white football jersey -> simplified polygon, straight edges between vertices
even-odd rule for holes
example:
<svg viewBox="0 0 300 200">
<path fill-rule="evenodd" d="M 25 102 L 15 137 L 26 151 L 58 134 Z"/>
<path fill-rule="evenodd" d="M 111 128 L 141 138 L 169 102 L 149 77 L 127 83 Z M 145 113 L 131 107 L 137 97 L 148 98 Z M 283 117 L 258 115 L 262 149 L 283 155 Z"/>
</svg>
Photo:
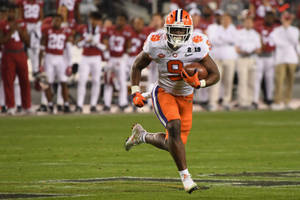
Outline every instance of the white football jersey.
<svg viewBox="0 0 300 200">
<path fill-rule="evenodd" d="M 167 43 L 167 38 L 165 30 L 159 30 L 159 31 L 151 33 L 148 37 L 144 45 L 143 50 L 146 53 L 157 63 L 158 70 L 159 72 L 158 85 L 162 88 L 167 92 L 177 96 L 185 96 L 189 95 L 193 93 L 193 87 L 192 87 L 182 79 L 180 74 L 183 67 L 194 62 L 198 62 L 202 60 L 208 53 L 210 49 L 210 43 L 206 35 L 195 31 L 191 36 L 188 41 L 177 50 L 174 50 L 169 47 Z"/>
</svg>

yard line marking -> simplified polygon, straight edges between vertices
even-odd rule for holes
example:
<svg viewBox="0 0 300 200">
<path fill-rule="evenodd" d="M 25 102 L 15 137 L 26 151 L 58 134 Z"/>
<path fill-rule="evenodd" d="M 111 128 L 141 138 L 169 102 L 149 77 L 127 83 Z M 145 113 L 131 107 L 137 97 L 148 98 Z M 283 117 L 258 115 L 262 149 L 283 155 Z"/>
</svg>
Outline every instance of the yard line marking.
<svg viewBox="0 0 300 200">
<path fill-rule="evenodd" d="M 219 179 L 199 179 L 195 178 L 197 179 L 192 179 L 196 182 L 202 183 L 221 184 L 229 184 L 233 186 L 258 186 L 262 187 L 279 186 L 300 186 L 300 181 L 292 181 L 282 180 L 278 181 L 266 180 L 241 180 Z M 49 180 L 48 182 L 72 183 L 76 183 L 97 182 L 103 182 L 122 181 L 133 181 L 154 182 L 181 182 L 181 179 L 177 178 L 170 178 L 164 177 L 166 178 L 159 177 L 155 178 L 151 177 L 129 177 L 125 176 L 123 177 L 109 177 L 101 178 L 79 179 L 75 179 L 53 180 Z"/>
</svg>

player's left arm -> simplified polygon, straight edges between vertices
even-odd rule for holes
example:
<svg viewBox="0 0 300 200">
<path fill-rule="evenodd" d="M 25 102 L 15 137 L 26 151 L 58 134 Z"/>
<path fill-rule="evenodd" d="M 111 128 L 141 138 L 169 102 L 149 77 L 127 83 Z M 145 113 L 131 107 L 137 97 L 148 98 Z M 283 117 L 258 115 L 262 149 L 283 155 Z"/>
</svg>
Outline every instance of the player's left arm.
<svg viewBox="0 0 300 200">
<path fill-rule="evenodd" d="M 220 79 L 220 73 L 216 64 L 211 57 L 207 54 L 200 62 L 206 69 L 208 73 L 208 74 L 207 78 L 205 78 L 206 86 L 204 87 L 208 87 L 217 83 Z"/>
<path fill-rule="evenodd" d="M 28 46 L 30 46 L 30 38 L 28 33 L 27 32 L 26 28 L 18 26 L 17 25 L 17 30 L 19 33 L 21 40 Z"/>
<path fill-rule="evenodd" d="M 77 23 L 81 23 L 81 19 L 79 7 L 80 7 L 79 4 L 80 6 L 80 1 L 79 1 L 77 2 L 76 2 L 74 10 L 75 14 L 75 18 Z"/>
<path fill-rule="evenodd" d="M 40 11 L 39 20 L 43 20 L 44 16 L 43 5 L 43 3 L 40 8 Z"/>
<path fill-rule="evenodd" d="M 67 37 L 66 46 L 66 54 L 68 67 L 71 66 L 72 62 L 72 46 L 74 39 L 73 40 L 73 35 L 69 35 L 68 39 Z"/>
<path fill-rule="evenodd" d="M 148 66 L 151 62 L 152 60 L 150 56 L 146 53 L 143 51 L 139 53 L 139 54 L 136 58 L 132 67 L 131 74 L 131 91 L 133 103 L 138 107 L 143 107 L 146 102 L 146 98 L 142 96 L 141 91 L 139 85 L 141 78 L 141 74 L 142 70 Z"/>
</svg>

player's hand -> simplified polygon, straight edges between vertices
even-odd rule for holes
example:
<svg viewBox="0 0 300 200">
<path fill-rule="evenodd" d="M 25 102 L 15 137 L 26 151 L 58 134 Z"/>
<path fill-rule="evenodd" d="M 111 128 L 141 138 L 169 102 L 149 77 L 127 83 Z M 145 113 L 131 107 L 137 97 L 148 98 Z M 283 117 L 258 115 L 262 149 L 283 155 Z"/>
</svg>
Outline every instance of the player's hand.
<svg viewBox="0 0 300 200">
<path fill-rule="evenodd" d="M 189 76 L 185 70 L 184 67 L 181 72 L 181 76 L 185 82 L 186 82 L 193 87 L 197 89 L 201 88 L 200 87 L 200 82 L 198 76 L 198 72 L 196 68 L 194 75 L 193 76 Z"/>
<path fill-rule="evenodd" d="M 66 69 L 66 73 L 65 71 L 66 75 L 66 76 L 70 77 L 72 74 L 72 67 L 70 66 L 69 65 Z"/>
<path fill-rule="evenodd" d="M 137 93 L 132 94 L 132 100 L 135 106 L 139 107 L 143 107 L 146 102 L 147 104 L 147 101 L 145 97 L 144 98 L 140 92 L 135 92 Z"/>
</svg>

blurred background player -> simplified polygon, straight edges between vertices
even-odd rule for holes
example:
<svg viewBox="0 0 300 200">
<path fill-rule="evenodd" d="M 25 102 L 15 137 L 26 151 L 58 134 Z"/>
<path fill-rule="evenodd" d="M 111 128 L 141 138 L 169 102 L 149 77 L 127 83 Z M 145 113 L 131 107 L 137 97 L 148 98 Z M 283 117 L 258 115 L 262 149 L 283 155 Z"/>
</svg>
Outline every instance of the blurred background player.
<svg viewBox="0 0 300 200">
<path fill-rule="evenodd" d="M 14 4 L 10 4 L 8 7 L 8 11 L 6 20 L 4 20 L 1 26 L 0 35 L 0 44 L 3 45 L 3 52 L 2 57 L 1 72 L 4 88 L 5 98 L 5 102 L 8 109 L 8 114 L 15 114 L 15 106 L 14 83 L 17 74 L 19 79 L 21 90 L 22 107 L 26 113 L 31 113 L 31 95 L 29 78 L 28 73 L 27 57 L 25 51 L 25 45 L 29 46 L 30 39 L 27 33 L 26 28 L 26 24 L 21 20 L 17 19 L 17 6 Z"/>
<path fill-rule="evenodd" d="M 158 13 L 154 14 L 153 13 L 149 26 L 145 27 L 145 28 L 147 35 L 148 35 L 153 32 L 155 32 L 163 28 L 164 22 L 162 14 Z M 158 79 L 158 67 L 155 65 L 158 65 L 154 62 L 151 62 L 148 67 L 149 74 L 148 72 L 147 90 L 149 92 L 151 92 L 154 86 Z M 152 107 L 152 102 L 150 101 L 148 101 L 148 106 Z"/>
<path fill-rule="evenodd" d="M 208 54 L 210 46 L 208 40 L 205 35 L 198 32 L 192 33 L 193 26 L 191 16 L 185 11 L 181 9 L 173 10 L 166 18 L 165 30 L 160 30 L 149 35 L 141 53 L 137 57 L 132 67 L 131 80 L 131 90 L 134 104 L 138 107 L 143 107 L 146 99 L 142 96 L 140 87 L 141 71 L 148 66 L 151 61 L 157 62 L 159 70 L 159 79 L 157 85 L 153 88 L 152 97 L 155 113 L 167 131 L 167 134 L 163 133 L 149 133 L 139 124 L 135 124 L 132 129 L 132 134 L 127 140 L 125 144 L 125 149 L 129 150 L 135 145 L 142 143 L 148 143 L 160 149 L 168 151 L 173 158 L 175 162 L 185 190 L 186 192 L 190 193 L 197 189 L 197 185 L 192 179 L 187 168 L 185 150 L 185 146 L 192 124 L 193 95 L 194 89 L 204 88 L 214 84 L 219 80 L 219 73 L 217 67 Z M 208 71 L 208 77 L 199 81 L 197 72 L 192 76 L 188 76 L 183 68 L 187 63 L 200 62 Z M 185 56 L 190 47 L 191 56 Z M 194 47 L 192 51 L 191 46 Z"/>
<path fill-rule="evenodd" d="M 274 58 L 275 44 L 272 40 L 270 36 L 271 33 L 277 25 L 275 22 L 275 16 L 273 12 L 267 12 L 264 18 L 263 23 L 257 25 L 255 29 L 259 32 L 261 39 L 262 46 L 261 51 L 258 55 L 256 63 L 257 67 L 256 73 L 257 73 L 255 81 L 254 105 L 253 106 L 258 107 L 260 93 L 261 91 L 261 84 L 264 77 L 265 87 L 266 93 L 264 98 L 265 102 L 269 105 L 273 102 L 274 84 L 274 75 L 275 67 Z"/>
<path fill-rule="evenodd" d="M 211 42 L 212 48 L 210 52 L 210 56 L 212 57 L 219 68 L 220 73 L 221 71 L 220 67 L 221 65 L 220 61 L 221 59 L 222 54 L 221 47 L 222 47 L 219 38 L 219 29 L 221 29 L 221 19 L 224 12 L 220 10 L 219 10 L 215 12 L 215 21 L 214 23 L 209 25 L 206 31 L 210 42 Z M 209 99 L 208 110 L 211 111 L 216 111 L 218 108 L 218 102 L 220 95 L 221 81 L 214 85 L 209 88 Z"/>
<path fill-rule="evenodd" d="M 23 19 L 26 24 L 27 31 L 30 37 L 30 45 L 28 49 L 28 52 L 29 58 L 31 62 L 32 68 L 33 73 L 35 74 L 40 71 L 39 70 L 39 50 L 41 35 L 41 21 L 43 18 L 43 2 L 40 0 L 25 0 L 20 2 L 20 4 L 22 16 Z"/>
<path fill-rule="evenodd" d="M 92 12 L 89 16 L 89 21 L 87 25 L 84 25 L 79 28 L 79 31 L 81 35 L 81 39 L 77 42 L 77 46 L 83 49 L 81 61 L 79 67 L 79 74 L 77 94 L 77 103 L 76 112 L 81 113 L 84 101 L 86 90 L 86 84 L 90 75 L 91 75 L 92 81 L 91 95 L 90 104 L 90 112 L 97 112 L 96 106 L 99 97 L 100 89 L 100 80 L 102 69 L 102 58 L 101 56 L 106 49 L 106 46 L 102 42 L 103 38 L 102 37 L 102 27 L 103 23 L 101 14 L 97 12 Z M 107 40 L 103 42 L 107 44 Z"/>
<path fill-rule="evenodd" d="M 136 17 L 135 19 L 134 17 L 132 24 L 132 28 L 130 42 L 131 45 L 129 50 L 128 53 L 129 59 L 128 57 L 127 73 L 129 76 L 130 70 L 131 72 L 131 67 L 134 61 L 136 56 L 142 51 L 143 45 L 147 37 L 147 34 L 144 28 L 144 21 L 142 18 Z M 130 77 L 128 76 L 127 76 L 128 78 Z"/>
<path fill-rule="evenodd" d="M 224 90 L 223 102 L 223 106 L 225 110 L 230 110 L 231 108 L 230 104 L 232 99 L 233 81 L 235 69 L 237 54 L 235 47 L 237 35 L 237 31 L 236 28 L 232 22 L 231 16 L 226 13 L 221 16 L 221 25 L 215 35 L 214 43 L 213 47 L 218 46 L 221 53 L 218 65 L 221 75 L 221 82 L 223 86 Z M 214 98 L 210 100 L 210 105 L 215 111 L 215 107 L 218 103 L 220 95 L 221 84 L 216 84 L 211 90 L 212 94 L 209 95 Z"/>
<path fill-rule="evenodd" d="M 68 88 L 66 83 L 67 79 L 66 73 L 67 67 L 64 56 L 64 49 L 70 51 L 70 43 L 72 40 L 71 34 L 71 30 L 67 28 L 62 28 L 61 25 L 63 19 L 61 15 L 55 13 L 52 20 L 52 26 L 44 30 L 42 34 L 41 48 L 40 57 L 40 65 L 41 67 L 42 58 L 45 50 L 46 54 L 44 60 L 44 64 L 46 73 L 50 87 L 45 90 L 46 95 L 48 102 L 49 111 L 52 113 L 54 111 L 52 99 L 53 99 L 52 93 L 52 89 L 51 85 L 52 85 L 56 76 L 62 88 L 62 94 L 64 101 L 64 113 L 70 113 L 69 101 L 69 97 Z"/>
<path fill-rule="evenodd" d="M 276 65 L 275 72 L 275 88 L 274 103 L 271 108 L 275 110 L 280 110 L 285 108 L 289 109 L 293 109 L 290 103 L 292 96 L 292 92 L 294 83 L 295 73 L 298 61 L 299 42 L 299 31 L 297 27 L 291 25 L 294 19 L 294 15 L 293 15 L 288 12 L 284 12 L 281 16 L 281 21 L 282 25 L 274 29 L 275 30 L 271 33 L 271 37 L 276 46 L 275 54 L 275 61 Z"/>
<path fill-rule="evenodd" d="M 265 16 L 267 12 L 271 12 L 275 13 L 278 6 L 278 1 L 276 0 L 249 0 L 249 8 L 251 16 L 254 17 L 255 21 L 259 23 L 263 21 Z"/>
<path fill-rule="evenodd" d="M 254 100 L 255 79 L 256 73 L 256 65 L 255 61 L 256 61 L 255 57 L 257 53 L 259 53 L 261 46 L 261 42 L 259 34 L 253 29 L 253 21 L 252 17 L 245 16 L 242 29 L 238 30 L 237 34 L 236 43 L 236 50 L 239 55 L 237 62 L 237 66 L 236 66 L 238 78 L 239 78 L 238 83 L 238 106 L 242 109 L 250 109 Z"/>
<path fill-rule="evenodd" d="M 81 0 L 57 0 L 57 9 L 58 13 L 61 13 L 61 9 L 66 9 L 67 11 L 67 21 L 69 25 L 71 28 L 75 28 L 77 24 L 81 22 L 80 12 L 79 11 L 79 7 Z"/>
<path fill-rule="evenodd" d="M 1 70 L 2 54 L 2 44 L 0 44 L 0 99 L 1 113 L 6 113 L 7 111 L 7 109 L 5 103 L 5 99 L 4 88 L 1 74 Z M 7 8 L 3 6 L 1 6 L 0 9 L 0 29 L 2 29 L 2 25 L 5 23 L 7 15 Z"/>
<path fill-rule="evenodd" d="M 128 104 L 127 75 L 126 77 L 127 66 L 126 68 L 127 62 L 127 58 L 126 54 L 130 46 L 130 41 L 131 33 L 127 26 L 126 27 L 127 21 L 127 15 L 118 15 L 116 21 L 116 25 L 109 28 L 106 34 L 106 38 L 108 38 L 109 46 L 110 58 L 108 62 L 108 66 L 106 70 L 106 80 L 104 88 L 104 106 L 103 111 L 110 111 L 112 100 L 113 93 L 114 89 L 118 90 L 118 102 L 120 110 L 124 111 Z"/>
</svg>

